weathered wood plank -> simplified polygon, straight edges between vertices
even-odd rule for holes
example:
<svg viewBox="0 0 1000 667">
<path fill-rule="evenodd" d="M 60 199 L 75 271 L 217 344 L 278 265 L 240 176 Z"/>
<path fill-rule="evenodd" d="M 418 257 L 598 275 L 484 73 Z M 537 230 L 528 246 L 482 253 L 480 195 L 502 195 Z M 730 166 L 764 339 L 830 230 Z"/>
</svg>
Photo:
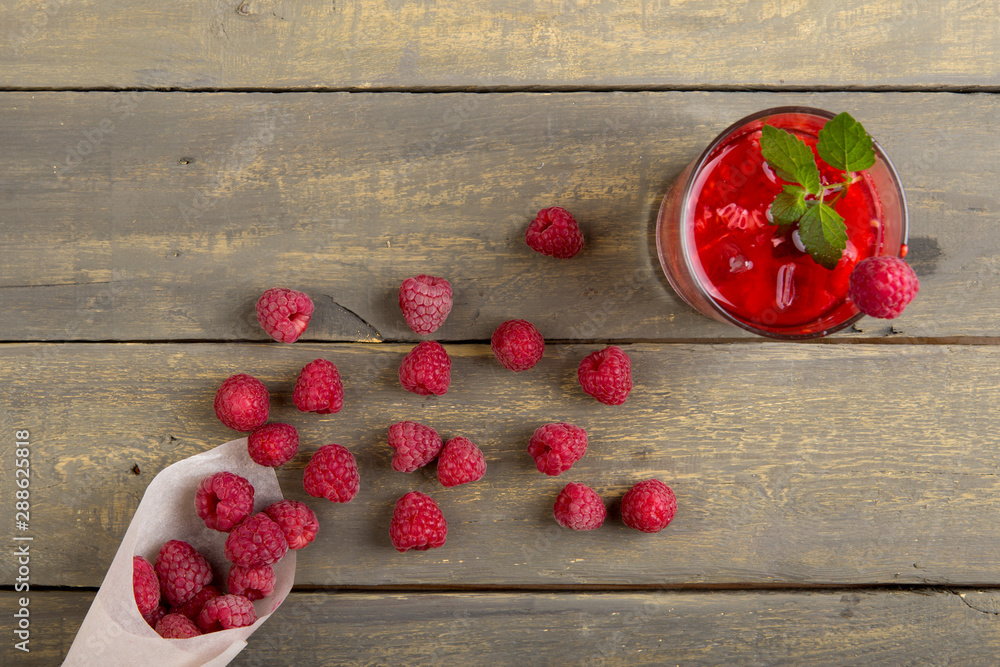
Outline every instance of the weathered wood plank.
<svg viewBox="0 0 1000 667">
<path fill-rule="evenodd" d="M 253 637 L 232 665 L 484 664 L 637 665 L 690 664 L 806 665 L 889 664 L 954 665 L 991 664 L 1000 650 L 995 591 L 920 589 L 910 591 L 849 589 L 812 592 L 669 592 L 566 594 L 540 593 L 292 593 L 281 608 Z M 68 591 L 31 593 L 31 654 L 17 656 L 19 664 L 50 665 L 64 657 L 94 594 Z M 2 592 L 5 610 L 14 608 L 14 593 Z M 3 654 L 16 656 L 9 643 Z"/>
<path fill-rule="evenodd" d="M 31 532 L 35 536 L 32 581 L 39 585 L 99 585 L 149 479 L 168 464 L 236 437 L 213 416 L 212 396 L 224 376 L 249 371 L 264 380 L 274 397 L 271 418 L 298 426 L 303 449 L 278 475 L 287 497 L 309 501 L 323 522 L 317 542 L 299 554 L 298 585 L 546 585 L 863 584 L 880 583 L 988 585 L 1000 584 L 1000 541 L 993 509 L 1000 491 L 1000 441 L 993 418 L 1000 398 L 1000 348 L 992 346 L 770 345 L 630 345 L 636 388 L 623 407 L 602 406 L 579 391 L 575 378 L 577 363 L 596 346 L 549 346 L 540 366 L 519 375 L 502 370 L 483 345 L 449 345 L 454 364 L 452 389 L 442 397 L 422 398 L 400 389 L 395 373 L 406 345 L 8 344 L 0 346 L 3 453 L 11 460 L 15 429 L 30 429 L 32 445 Z M 613 504 L 632 483 L 657 476 L 672 485 L 680 499 L 677 520 L 660 535 L 647 536 L 623 527 L 613 506 L 602 529 L 581 535 L 559 528 L 550 517 L 555 494 L 570 480 L 590 484 Z M 482 482 L 452 489 L 442 489 L 430 469 L 408 475 L 392 471 L 385 433 L 391 423 L 405 419 L 422 420 L 448 437 L 463 435 L 483 446 L 489 468 Z M 397 554 L 386 535 L 394 500 L 415 488 L 436 497 L 451 526 L 447 546 L 430 552 Z M 350 447 L 358 459 L 363 488 L 354 502 L 341 506 L 305 497 L 300 475 L 311 452 L 330 441 Z M 588 453 L 572 470 L 555 479 L 539 474 L 524 449 L 535 427 L 554 420 L 578 423 L 591 435 Z M 345 408 L 335 416 L 302 415 L 289 400 L 300 366 L 321 355 L 336 362 L 345 380 Z M 0 561 L 0 584 L 12 585 L 16 568 L 12 561 Z M 0 506 L 0 525 L 14 526 L 13 503 Z M 2 476 L 0 497 L 14 497 L 14 475 Z"/>
<path fill-rule="evenodd" d="M 526 316 L 550 339 L 709 339 L 744 335 L 696 314 L 676 298 L 662 277 L 651 242 L 656 212 L 666 185 L 725 126 L 749 112 L 774 105 L 801 104 L 854 111 L 898 163 L 912 208 L 911 258 L 922 278 L 922 292 L 904 316 L 891 324 L 869 320 L 858 326 L 865 336 L 1000 336 L 1000 237 L 994 220 L 1000 205 L 992 174 L 999 143 L 1000 99 L 990 95 L 687 93 L 511 95 L 300 94 L 10 93 L 0 95 L 4 151 L 0 154 L 3 260 L 0 270 L 2 340 L 264 340 L 251 306 L 265 288 L 283 283 L 312 293 L 318 302 L 317 319 L 306 335 L 313 340 L 413 340 L 396 307 L 395 291 L 404 277 L 424 272 L 447 276 L 455 286 L 456 307 L 437 336 L 444 340 L 485 340 L 503 319 Z M 565 261 L 542 257 L 525 247 L 522 231 L 538 208 L 559 203 L 577 214 L 589 242 L 580 257 Z"/>
<path fill-rule="evenodd" d="M 456 0 L 375 2 L 368 0 L 282 2 L 278 0 L 223 0 L 213 3 L 136 1 L 127 13 L 102 0 L 35 2 L 7 0 L 0 4 L 0 86 L 81 88 L 147 86 L 194 88 L 260 87 L 517 86 L 619 86 L 706 85 L 773 86 L 1000 85 L 1000 16 L 996 2 L 870 2 L 847 0 L 832 5 L 821 0 L 785 3 L 768 0 L 743 0 L 718 4 L 700 2 L 552 0 L 464 3 Z"/>
</svg>

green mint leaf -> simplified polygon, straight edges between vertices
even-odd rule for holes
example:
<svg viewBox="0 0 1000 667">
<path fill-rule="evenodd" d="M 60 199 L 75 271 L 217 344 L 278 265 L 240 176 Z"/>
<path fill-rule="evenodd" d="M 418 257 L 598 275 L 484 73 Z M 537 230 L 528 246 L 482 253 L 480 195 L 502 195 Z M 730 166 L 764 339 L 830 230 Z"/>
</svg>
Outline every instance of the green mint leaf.
<svg viewBox="0 0 1000 667">
<path fill-rule="evenodd" d="M 783 192 L 776 196 L 771 206 L 771 224 L 782 226 L 796 223 L 806 211 L 807 207 L 805 200 L 806 192 L 800 186 L 786 185 Z"/>
<path fill-rule="evenodd" d="M 824 161 L 834 168 L 849 172 L 860 171 L 870 168 L 875 163 L 875 154 L 872 139 L 860 123 L 844 112 L 827 122 L 818 134 L 817 152 Z"/>
<path fill-rule="evenodd" d="M 808 192 L 815 195 L 821 194 L 820 174 L 812 151 L 801 139 L 784 130 L 764 124 L 762 131 L 761 146 L 762 155 L 782 179 L 798 183 Z"/>
<path fill-rule="evenodd" d="M 828 269 L 834 269 L 842 256 L 847 240 L 846 225 L 842 217 L 830 206 L 822 202 L 817 202 L 808 208 L 799 221 L 798 231 L 802 242 L 807 251 L 817 263 Z"/>
</svg>

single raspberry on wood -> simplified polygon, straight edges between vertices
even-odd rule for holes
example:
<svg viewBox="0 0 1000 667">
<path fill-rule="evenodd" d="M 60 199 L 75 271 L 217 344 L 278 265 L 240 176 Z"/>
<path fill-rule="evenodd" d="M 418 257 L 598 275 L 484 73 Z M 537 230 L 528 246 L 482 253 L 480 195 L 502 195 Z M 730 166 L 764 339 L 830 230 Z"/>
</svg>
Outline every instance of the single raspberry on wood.
<svg viewBox="0 0 1000 667">
<path fill-rule="evenodd" d="M 197 625 L 205 633 L 213 632 L 221 630 L 252 625 L 257 619 L 255 610 L 251 601 L 244 596 L 232 594 L 226 594 L 208 601 L 199 615 Z"/>
<path fill-rule="evenodd" d="M 170 609 L 171 614 L 178 613 L 183 615 L 195 622 L 199 614 L 205 603 L 209 600 L 222 594 L 214 585 L 209 584 L 205 586 L 193 597 L 182 605 Z"/>
<path fill-rule="evenodd" d="M 294 457 L 298 450 L 299 444 L 299 437 L 296 429 L 292 425 L 281 423 L 269 423 L 255 429 L 248 437 L 248 452 L 252 460 L 262 466 L 275 467 L 282 466 Z"/>
<path fill-rule="evenodd" d="M 865 258 L 855 266 L 850 275 L 848 296 L 858 309 L 867 315 L 878 318 L 891 319 L 898 317 L 919 291 L 919 281 L 913 269 L 903 259 L 887 256 Z"/>
<path fill-rule="evenodd" d="M 582 360 L 578 369 L 578 380 L 584 391 L 606 405 L 619 405 L 624 403 L 632 388 L 631 359 L 621 348 L 611 345 L 603 349 L 592 353 Z"/>
<path fill-rule="evenodd" d="M 587 433 L 583 428 L 567 423 L 550 423 L 537 428 L 529 440 L 527 451 L 534 460 L 538 470 L 546 475 L 557 476 L 568 469 L 585 455 L 588 443 Z"/>
<path fill-rule="evenodd" d="M 262 512 L 247 518 L 231 531 L 225 542 L 224 550 L 226 558 L 233 564 L 248 567 L 273 564 L 282 558 L 287 551 L 288 547 L 282 528 Z"/>
<path fill-rule="evenodd" d="M 303 548 L 313 541 L 318 531 L 319 525 L 315 513 L 304 503 L 295 500 L 285 499 L 269 506 L 263 512 L 281 528 L 290 549 L 295 550 Z"/>
<path fill-rule="evenodd" d="M 164 616 L 157 622 L 154 629 L 162 637 L 168 639 L 182 639 L 189 638 L 201 635 L 201 631 L 195 623 L 184 615 L 171 613 Z"/>
<path fill-rule="evenodd" d="M 450 384 L 451 359 L 441 344 L 435 341 L 422 341 L 405 356 L 399 368 L 399 379 L 404 388 L 419 395 L 426 396 L 431 394 L 442 395 L 446 393 Z"/>
<path fill-rule="evenodd" d="M 232 594 L 241 595 L 252 601 L 268 597 L 274 592 L 276 581 L 276 576 L 271 565 L 261 565 L 249 567 L 233 565 L 227 577 L 227 591 Z"/>
<path fill-rule="evenodd" d="M 224 532 L 228 532 L 252 512 L 254 500 L 254 488 L 245 478 L 230 472 L 222 471 L 204 478 L 197 487 L 195 498 L 195 509 L 197 514 L 205 523 L 208 528 Z"/>
<path fill-rule="evenodd" d="M 621 513 L 623 521 L 629 527 L 648 533 L 655 533 L 661 531 L 673 520 L 677 508 L 675 496 L 671 488 L 658 479 L 651 479 L 636 483 L 623 497 L 621 503 Z"/>
<path fill-rule="evenodd" d="M 416 333 L 424 335 L 432 333 L 442 325 L 452 309 L 452 287 L 447 279 L 422 274 L 403 281 L 399 291 L 399 304 L 407 325 Z"/>
<path fill-rule="evenodd" d="M 412 490 L 396 501 L 390 527 L 390 538 L 395 549 L 400 552 L 411 550 L 421 551 L 440 547 L 445 544 L 447 535 L 447 523 L 436 502 L 428 495 Z"/>
<path fill-rule="evenodd" d="M 179 606 L 192 598 L 207 584 L 211 583 L 213 576 L 212 569 L 206 558 L 186 542 L 178 540 L 170 540 L 162 546 L 157 556 L 154 566 L 160 585 L 161 592 L 171 606 Z"/>
<path fill-rule="evenodd" d="M 304 489 L 311 496 L 325 498 L 333 502 L 349 503 L 359 491 L 360 478 L 354 456 L 349 450 L 337 444 L 329 444 L 320 448 L 312 457 L 304 471 Z"/>
<path fill-rule="evenodd" d="M 437 471 L 438 479 L 442 485 L 448 488 L 476 481 L 483 477 L 487 466 L 484 455 L 480 448 L 467 438 L 461 437 L 456 437 L 451 439 L 445 444 L 438 457 Z"/>
<path fill-rule="evenodd" d="M 543 356 L 545 345 L 543 338 L 535 326 L 526 320 L 515 319 L 507 321 L 498 326 L 491 338 L 491 348 L 498 362 L 507 369 L 517 372 L 527 370 L 535 366 Z"/>
<path fill-rule="evenodd" d="M 591 488 L 584 484 L 578 483 L 568 483 L 558 495 L 554 505 L 554 517 L 561 526 L 577 530 L 593 530 L 599 528 L 603 523 L 607 515 L 607 511 L 604 503 L 600 496 Z"/>
<path fill-rule="evenodd" d="M 228 428 L 245 432 L 251 431 L 266 422 L 269 412 L 269 397 L 266 387 L 257 379 L 247 374 L 236 374 L 226 379 L 218 389 L 214 401 L 214 408 L 217 416 Z"/>
<path fill-rule="evenodd" d="M 543 209 L 539 211 L 536 217 L 529 225 L 525 234 L 525 239 L 528 246 L 539 253 L 556 258 L 565 259 L 571 258 L 580 252 L 584 244 L 584 238 L 577 222 L 570 213 L 563 208 L 557 206 Z"/>
<path fill-rule="evenodd" d="M 133 592 L 137 607 L 141 615 L 147 619 L 158 607 L 161 594 L 159 581 L 152 564 L 141 556 L 133 556 Z"/>
<path fill-rule="evenodd" d="M 286 288 L 267 289 L 258 300 L 255 307 L 258 320 L 264 331 L 276 341 L 287 343 L 294 343 L 306 329 L 314 310 L 314 305 L 309 296 L 302 292 Z"/>
<path fill-rule="evenodd" d="M 391 425 L 388 432 L 388 444 L 394 451 L 392 466 L 394 470 L 407 473 L 412 472 L 425 465 L 438 456 L 444 444 L 440 435 L 431 427 L 412 421 L 403 421 Z"/>
<path fill-rule="evenodd" d="M 344 392 L 340 375 L 336 366 L 330 361 L 323 359 L 317 359 L 304 366 L 298 377 L 293 393 L 293 402 L 301 412 L 315 412 L 319 414 L 330 414 L 339 412 L 343 406 Z"/>
</svg>

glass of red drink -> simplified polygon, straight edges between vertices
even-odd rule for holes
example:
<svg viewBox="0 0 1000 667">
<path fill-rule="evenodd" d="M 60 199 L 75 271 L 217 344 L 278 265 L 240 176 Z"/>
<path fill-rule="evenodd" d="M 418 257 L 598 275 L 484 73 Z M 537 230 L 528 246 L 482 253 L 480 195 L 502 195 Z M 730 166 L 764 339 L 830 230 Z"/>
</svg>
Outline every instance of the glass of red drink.
<svg viewBox="0 0 1000 667">
<path fill-rule="evenodd" d="M 656 240 L 660 263 L 672 287 L 687 303 L 705 315 L 764 336 L 780 339 L 816 338 L 846 328 L 863 316 L 847 297 L 849 277 L 855 263 L 872 255 L 904 255 L 909 224 L 905 196 L 894 166 L 875 141 L 876 162 L 870 169 L 855 173 L 845 195 L 833 206 L 847 224 L 848 241 L 842 257 L 833 270 L 822 267 L 805 251 L 795 229 L 769 224 L 769 206 L 785 184 L 764 160 L 759 146 L 763 124 L 772 125 L 800 137 L 815 153 L 817 133 L 835 114 L 812 107 L 781 107 L 761 111 L 743 119 L 726 129 L 682 172 L 663 199 L 657 221 Z M 841 181 L 841 173 L 816 158 L 824 184 Z"/>
</svg>

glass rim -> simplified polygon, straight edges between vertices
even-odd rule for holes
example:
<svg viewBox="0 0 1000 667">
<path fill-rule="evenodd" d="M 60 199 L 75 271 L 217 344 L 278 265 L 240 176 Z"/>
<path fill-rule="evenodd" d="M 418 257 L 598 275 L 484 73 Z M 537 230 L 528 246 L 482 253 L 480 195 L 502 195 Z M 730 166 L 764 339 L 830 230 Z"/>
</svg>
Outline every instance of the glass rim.
<svg viewBox="0 0 1000 667">
<path fill-rule="evenodd" d="M 717 315 L 725 321 L 757 335 L 782 340 L 814 339 L 845 329 L 863 318 L 865 313 L 859 312 L 841 322 L 817 332 L 793 334 L 759 327 L 737 318 L 720 305 L 717 299 L 703 286 L 698 269 L 693 264 L 689 236 L 684 230 L 690 208 L 693 204 L 691 193 L 705 165 L 716 148 L 730 138 L 733 133 L 755 121 L 768 117 L 792 114 L 809 115 L 830 120 L 837 115 L 826 110 L 812 107 L 790 105 L 765 109 L 741 118 L 727 127 L 707 146 L 693 163 L 681 193 L 680 215 L 682 231 L 680 240 L 681 246 L 681 256 L 689 275 L 693 276 L 692 285 L 713 309 Z M 873 137 L 873 145 L 877 160 L 883 163 L 899 197 L 901 214 L 900 227 L 900 247 L 905 246 L 908 239 L 908 209 L 905 193 L 895 166 L 877 141 Z"/>
</svg>

